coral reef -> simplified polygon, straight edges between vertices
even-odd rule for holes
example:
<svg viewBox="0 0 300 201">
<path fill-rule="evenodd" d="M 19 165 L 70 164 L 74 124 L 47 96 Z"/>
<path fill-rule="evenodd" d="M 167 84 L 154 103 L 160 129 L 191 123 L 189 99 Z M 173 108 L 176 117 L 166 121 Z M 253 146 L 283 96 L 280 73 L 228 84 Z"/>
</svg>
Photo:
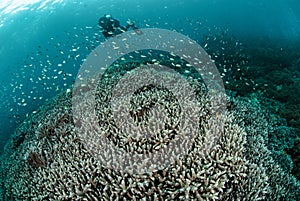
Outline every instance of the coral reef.
<svg viewBox="0 0 300 201">
<path fill-rule="evenodd" d="M 31 151 L 27 157 L 27 162 L 30 166 L 34 168 L 41 167 L 45 166 L 45 162 L 41 159 L 41 157 L 38 153 L 32 152 Z"/>
<path fill-rule="evenodd" d="M 244 39 L 243 44 L 225 31 L 220 30 L 220 32 L 208 34 L 204 39 L 202 44 L 207 46 L 206 51 L 214 58 L 219 70 L 222 74 L 226 88 L 236 92 L 236 94 L 243 96 L 249 96 L 253 93 L 259 94 L 258 98 L 261 103 L 275 114 L 288 121 L 281 126 L 293 127 L 297 136 L 291 136 L 295 142 L 294 146 L 284 149 L 283 154 L 277 151 L 277 154 L 280 154 L 279 158 L 283 158 L 290 157 L 294 164 L 292 172 L 300 180 L 300 105 L 300 75 L 299 66 L 300 62 L 299 43 L 295 43 L 291 46 L 280 42 L 275 44 L 266 38 Z M 264 99 L 268 99 L 267 103 Z"/>
<path fill-rule="evenodd" d="M 2 157 L 0 184 L 0 199 L 5 200 L 225 200 L 300 200 L 300 183 L 290 172 L 290 166 L 285 166 L 285 161 L 275 159 L 272 150 L 281 151 L 294 142 L 288 141 L 281 145 L 268 147 L 268 141 L 281 140 L 283 135 L 292 135 L 292 130 L 278 123 L 279 119 L 275 118 L 261 107 L 259 102 L 254 98 L 228 97 L 227 111 L 218 115 L 224 122 L 224 127 L 219 138 L 212 148 L 206 154 L 201 154 L 207 147 L 210 140 L 206 138 L 205 131 L 213 127 L 209 120 L 215 114 L 209 113 L 210 105 L 205 88 L 199 79 L 192 77 L 187 78 L 190 85 L 197 93 L 197 99 L 201 108 L 200 113 L 199 131 L 196 135 L 193 144 L 186 155 L 180 157 L 164 169 L 140 175 L 131 174 L 106 167 L 87 149 L 86 145 L 76 131 L 76 126 L 80 126 L 81 122 L 76 120 L 72 112 L 72 94 L 64 93 L 55 98 L 26 120 L 18 129 L 8 144 Z M 167 143 L 178 132 L 176 125 L 179 108 L 178 104 L 171 93 L 167 90 L 150 86 L 144 88 L 133 94 L 130 114 L 136 124 L 141 125 L 149 123 L 152 114 L 146 109 L 152 107 L 155 103 L 162 104 L 167 113 L 166 118 L 172 120 L 169 127 L 163 128 L 169 131 L 156 133 L 154 138 L 146 142 L 142 142 L 134 137 L 130 139 L 125 130 L 119 131 L 111 118 L 111 111 L 107 102 L 111 90 L 123 73 L 122 69 L 129 69 L 138 64 L 129 62 L 112 66 L 106 77 L 98 83 L 97 94 L 97 114 L 101 121 L 98 122 L 109 139 L 122 149 L 139 151 L 138 147 L 152 151 L 160 139 L 164 139 L 163 143 Z M 86 102 L 92 101 L 87 90 L 82 90 Z M 94 132 L 90 132 L 91 141 L 95 140 Z M 14 140 L 17 136 L 22 136 L 19 141 Z"/>
</svg>

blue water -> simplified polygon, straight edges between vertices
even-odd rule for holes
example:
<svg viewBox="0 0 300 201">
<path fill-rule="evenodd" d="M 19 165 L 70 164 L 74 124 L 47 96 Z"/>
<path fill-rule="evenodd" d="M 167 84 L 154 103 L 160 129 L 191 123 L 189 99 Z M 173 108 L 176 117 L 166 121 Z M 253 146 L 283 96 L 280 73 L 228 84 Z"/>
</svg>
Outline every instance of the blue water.
<svg viewBox="0 0 300 201">
<path fill-rule="evenodd" d="M 275 0 L 271 2 L 267 0 L 240 1 L 236 0 L 192 0 L 188 1 L 152 0 L 98 0 L 80 1 L 62 0 L 36 1 L 8 0 L 0 2 L 0 59 L 1 63 L 0 70 L 0 112 L 0 145 L 1 149 L 8 138 L 14 131 L 17 125 L 25 119 L 27 115 L 33 112 L 46 101 L 58 93 L 67 89 L 73 82 L 82 61 L 90 52 L 90 50 L 101 42 L 105 40 L 96 25 L 99 18 L 108 12 L 123 23 L 129 18 L 134 21 L 141 28 L 151 27 L 171 29 L 187 35 L 197 41 L 202 35 L 200 22 L 206 26 L 226 28 L 239 39 L 249 41 L 267 39 L 275 44 L 294 44 L 300 41 L 300 3 L 296 0 Z M 72 51 L 75 47 L 76 51 Z"/>
<path fill-rule="evenodd" d="M 267 133 L 258 133 L 266 138 L 264 149 L 269 149 L 272 160 L 284 170 L 280 174 L 293 175 L 293 185 L 300 179 L 300 53 L 300 0 L 294 0 L 154 0 L 88 0 L 84 1 L 70 0 L 1 0 L 0 5 L 0 138 L 0 155 L 4 152 L 3 156 L 9 156 L 10 164 L 2 156 L 0 163 L 0 168 L 12 174 L 23 171 L 8 171 L 14 162 L 19 166 L 25 161 L 33 167 L 39 163 L 39 154 L 35 157 L 21 154 L 14 158 L 14 149 L 3 149 L 10 138 L 21 123 L 29 116 L 36 113 L 40 107 L 62 92 L 71 91 L 78 72 L 82 64 L 93 49 L 106 40 L 102 34 L 97 24 L 99 18 L 108 13 L 120 21 L 122 26 L 126 24 L 126 20 L 131 19 L 140 28 L 157 28 L 173 30 L 185 35 L 198 42 L 214 60 L 223 79 L 224 86 L 228 95 L 246 100 L 254 106 L 259 106 L 269 111 L 271 115 L 266 117 L 266 121 L 275 122 L 274 131 Z M 2 195 L 13 188 L 8 181 L 13 181 L 19 176 L 9 180 L 10 175 L 0 174 L 0 194 Z M 16 147 L 24 142 L 26 131 L 20 131 L 11 144 Z M 245 114 L 244 123 L 251 126 L 244 128 L 246 132 L 253 127 L 262 125 L 252 124 L 254 120 L 245 116 L 250 111 L 246 110 L 240 114 Z M 291 185 L 290 190 L 299 196 L 298 190 Z M 228 107 L 237 107 L 233 103 L 228 103 Z M 256 137 L 249 135 L 249 142 Z M 161 52 L 150 55 L 155 58 Z M 34 149 L 27 152 L 34 154 Z M 251 157 L 253 153 L 245 153 Z"/>
</svg>

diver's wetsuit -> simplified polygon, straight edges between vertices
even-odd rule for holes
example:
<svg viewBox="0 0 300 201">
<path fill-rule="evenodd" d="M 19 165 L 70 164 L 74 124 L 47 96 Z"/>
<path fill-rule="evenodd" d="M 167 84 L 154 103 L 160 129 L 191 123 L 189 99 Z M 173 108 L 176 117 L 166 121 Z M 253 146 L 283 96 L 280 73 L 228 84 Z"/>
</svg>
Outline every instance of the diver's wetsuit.
<svg viewBox="0 0 300 201">
<path fill-rule="evenodd" d="M 134 24 L 128 24 L 124 27 L 125 26 L 121 26 L 119 21 L 111 17 L 104 16 L 100 18 L 98 23 L 105 38 L 111 37 L 122 33 L 126 31 L 131 27 L 134 29 L 138 29 L 137 28 Z"/>
</svg>

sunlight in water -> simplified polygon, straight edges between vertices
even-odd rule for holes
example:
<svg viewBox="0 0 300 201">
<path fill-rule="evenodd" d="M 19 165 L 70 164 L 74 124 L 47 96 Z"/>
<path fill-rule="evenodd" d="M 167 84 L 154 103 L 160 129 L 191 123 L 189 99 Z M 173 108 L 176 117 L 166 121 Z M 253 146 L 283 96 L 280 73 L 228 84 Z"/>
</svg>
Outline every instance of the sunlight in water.
<svg viewBox="0 0 300 201">
<path fill-rule="evenodd" d="M 19 11 L 28 10 L 32 11 L 37 10 L 42 10 L 54 5 L 55 4 L 63 2 L 63 0 L 0 0 L 0 29 L 3 25 L 4 27 L 5 22 L 8 18 L 10 16 L 19 12 Z"/>
<path fill-rule="evenodd" d="M 62 2 L 62 0 L 2 0 L 0 3 L 0 11 L 1 15 L 4 14 L 11 14 L 19 12 L 17 11 L 27 10 L 42 9 L 46 7 L 49 3 L 53 5 L 54 4 Z M 31 6 L 36 5 L 33 7 Z"/>
</svg>

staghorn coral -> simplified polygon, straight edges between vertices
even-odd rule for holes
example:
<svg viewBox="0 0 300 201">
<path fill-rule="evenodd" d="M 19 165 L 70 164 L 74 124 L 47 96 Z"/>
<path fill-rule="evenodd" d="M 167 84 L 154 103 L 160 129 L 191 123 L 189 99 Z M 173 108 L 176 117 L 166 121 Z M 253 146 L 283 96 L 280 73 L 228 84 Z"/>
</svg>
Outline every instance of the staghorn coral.
<svg viewBox="0 0 300 201">
<path fill-rule="evenodd" d="M 41 158 L 39 154 L 34 152 L 30 152 L 27 158 L 27 162 L 30 166 L 34 168 L 41 167 L 45 166 L 45 163 Z"/>
<path fill-rule="evenodd" d="M 271 151 L 267 148 L 268 134 L 277 129 L 276 121 L 268 117 L 254 100 L 250 101 L 242 98 L 228 98 L 228 111 L 218 114 L 224 122 L 224 127 L 221 131 L 221 136 L 210 150 L 206 153 L 201 155 L 210 145 L 205 132 L 214 126 L 209 120 L 213 114 L 209 112 L 211 107 L 204 87 L 199 80 L 188 78 L 188 82 L 197 92 L 197 97 L 200 107 L 200 115 L 199 130 L 188 153 L 175 161 L 163 169 L 140 175 L 135 175 L 105 167 L 87 148 L 81 137 L 75 132 L 77 128 L 72 120 L 79 126 L 83 124 L 71 113 L 71 93 L 62 94 L 46 105 L 22 124 L 15 134 L 26 133 L 24 140 L 16 146 L 11 141 L 7 146 L 2 158 L 0 183 L 1 187 L 0 195 L 3 200 L 295 200 L 299 199 L 300 188 L 299 183 L 290 173 L 285 171 L 272 157 Z M 151 122 L 152 113 L 146 108 L 152 107 L 154 103 L 163 105 L 166 112 L 166 118 L 169 122 L 168 128 L 175 132 L 158 132 L 153 139 L 143 142 L 136 136 L 127 136 L 126 129 L 130 129 L 130 126 L 117 131 L 108 103 L 110 92 L 120 77 L 118 73 L 98 83 L 97 104 L 99 123 L 108 138 L 122 149 L 139 151 L 140 147 L 150 152 L 155 150 L 156 145 L 172 140 L 172 135 L 176 135 L 177 129 L 177 116 L 180 111 L 180 107 L 171 93 L 164 88 L 147 87 L 134 94 L 130 103 L 131 110 L 130 114 L 136 124 L 142 125 Z M 45 163 L 41 166 L 32 167 L 28 162 L 29 153 L 38 153 L 39 159 Z M 91 128 L 86 128 L 86 133 L 90 138 L 90 143 L 97 145 L 96 137 Z M 84 100 L 88 103 L 92 101 L 89 91 L 83 91 Z M 77 105 L 78 109 L 86 109 L 81 105 Z M 86 121 L 95 121 L 87 117 Z M 175 83 L 175 88 L 181 86 Z M 161 143 L 158 139 L 165 139 Z"/>
</svg>

